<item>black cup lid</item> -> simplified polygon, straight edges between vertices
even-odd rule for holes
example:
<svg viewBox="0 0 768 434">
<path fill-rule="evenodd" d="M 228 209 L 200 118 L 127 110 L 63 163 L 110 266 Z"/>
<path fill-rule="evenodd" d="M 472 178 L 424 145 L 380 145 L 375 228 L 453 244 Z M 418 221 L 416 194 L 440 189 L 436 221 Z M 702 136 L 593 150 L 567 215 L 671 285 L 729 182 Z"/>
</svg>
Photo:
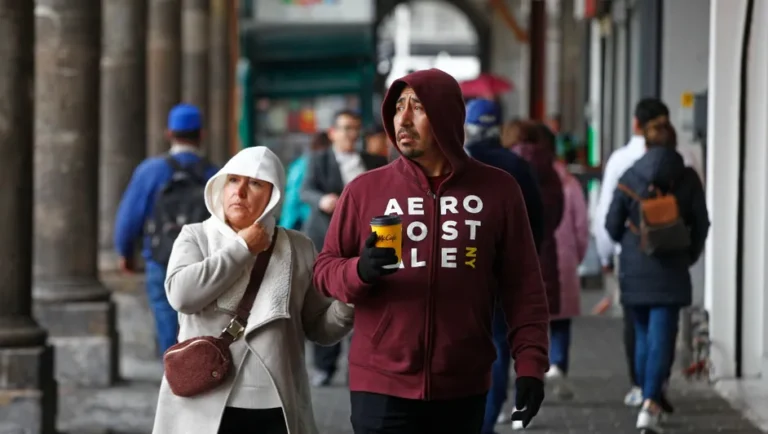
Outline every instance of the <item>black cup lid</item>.
<svg viewBox="0 0 768 434">
<path fill-rule="evenodd" d="M 370 224 L 374 226 L 389 226 L 394 225 L 401 224 L 402 221 L 399 215 L 386 215 L 384 216 L 379 216 L 372 218 Z"/>
</svg>

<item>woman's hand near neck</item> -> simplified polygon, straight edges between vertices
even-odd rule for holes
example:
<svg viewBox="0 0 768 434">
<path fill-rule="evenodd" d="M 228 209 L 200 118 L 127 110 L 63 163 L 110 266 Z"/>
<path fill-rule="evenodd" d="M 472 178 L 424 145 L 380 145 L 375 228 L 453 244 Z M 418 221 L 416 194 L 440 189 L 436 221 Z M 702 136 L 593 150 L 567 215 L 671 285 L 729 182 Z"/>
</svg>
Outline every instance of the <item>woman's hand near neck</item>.
<svg viewBox="0 0 768 434">
<path fill-rule="evenodd" d="M 253 254 L 257 254 L 263 252 L 269 248 L 271 240 L 268 230 L 261 223 L 255 223 L 241 230 L 237 231 L 238 236 L 242 238 L 246 243 L 250 252 Z"/>
</svg>

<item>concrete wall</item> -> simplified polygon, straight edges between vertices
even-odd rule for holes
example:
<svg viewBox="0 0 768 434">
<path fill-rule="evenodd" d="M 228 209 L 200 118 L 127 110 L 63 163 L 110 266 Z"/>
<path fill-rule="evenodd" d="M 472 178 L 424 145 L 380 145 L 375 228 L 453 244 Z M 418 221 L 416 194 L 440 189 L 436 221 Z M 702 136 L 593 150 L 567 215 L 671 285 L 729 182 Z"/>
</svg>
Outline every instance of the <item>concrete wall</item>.
<svg viewBox="0 0 768 434">
<path fill-rule="evenodd" d="M 714 370 L 711 375 L 715 378 L 732 378 L 736 372 L 736 349 L 735 342 L 737 318 L 735 285 L 737 272 L 736 268 L 737 244 L 739 177 L 739 152 L 735 145 L 738 141 L 739 129 L 739 98 L 741 38 L 736 36 L 742 34 L 747 0 L 711 0 L 709 64 L 708 135 L 709 145 L 707 151 L 707 199 L 712 225 L 706 247 L 706 263 L 705 306 L 710 314 L 710 336 L 713 342 L 711 358 Z"/>
<path fill-rule="evenodd" d="M 678 130 L 679 147 L 684 148 L 686 153 L 696 161 L 696 170 L 704 175 L 703 160 L 704 154 L 701 146 L 693 142 L 693 135 L 690 126 L 692 110 L 683 108 L 681 104 L 681 95 L 685 92 L 697 93 L 706 90 L 708 82 L 710 0 L 675 0 L 663 2 L 661 98 L 669 106 L 672 120 Z M 701 260 L 692 270 L 692 277 L 694 285 L 694 304 L 702 305 L 704 298 L 704 264 Z"/>
<path fill-rule="evenodd" d="M 747 87 L 748 93 L 747 99 L 745 181 L 744 245 L 743 250 L 744 260 L 743 269 L 744 295 L 742 316 L 743 332 L 742 373 L 744 377 L 768 376 L 768 293 L 768 271 L 766 265 L 768 258 L 768 179 L 768 134 L 768 44 L 768 28 L 764 24 L 768 19 L 768 2 L 757 0 L 755 4 L 750 45 Z"/>
</svg>

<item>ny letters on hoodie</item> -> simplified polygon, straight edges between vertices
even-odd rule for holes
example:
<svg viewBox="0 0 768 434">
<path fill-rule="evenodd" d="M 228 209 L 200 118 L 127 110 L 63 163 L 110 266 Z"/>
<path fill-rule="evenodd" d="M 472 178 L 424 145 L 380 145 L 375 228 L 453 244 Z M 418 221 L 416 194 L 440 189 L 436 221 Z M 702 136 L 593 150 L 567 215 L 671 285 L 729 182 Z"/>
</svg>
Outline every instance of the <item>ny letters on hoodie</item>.
<svg viewBox="0 0 768 434">
<path fill-rule="evenodd" d="M 509 339 L 518 375 L 542 378 L 548 366 L 548 305 L 522 194 L 513 176 L 469 158 L 463 149 L 464 101 L 455 79 L 437 69 L 413 73 L 394 83 L 382 104 L 383 123 L 391 142 L 395 143 L 394 117 L 396 101 L 406 85 L 414 89 L 430 120 L 435 142 L 450 164 L 450 173 L 435 192 L 418 165 L 402 156 L 387 166 L 362 174 L 347 186 L 334 211 L 323 249 L 315 264 L 314 284 L 322 293 L 356 305 L 354 331 L 349 357 L 350 389 L 413 399 L 452 399 L 486 393 L 490 384 L 490 368 L 496 356 L 491 333 L 492 316 L 497 298 L 503 307 L 510 328 Z M 359 253 L 370 232 L 370 218 L 384 214 L 399 214 L 403 222 L 403 264 L 397 272 L 369 285 L 362 281 L 356 271 Z"/>
</svg>

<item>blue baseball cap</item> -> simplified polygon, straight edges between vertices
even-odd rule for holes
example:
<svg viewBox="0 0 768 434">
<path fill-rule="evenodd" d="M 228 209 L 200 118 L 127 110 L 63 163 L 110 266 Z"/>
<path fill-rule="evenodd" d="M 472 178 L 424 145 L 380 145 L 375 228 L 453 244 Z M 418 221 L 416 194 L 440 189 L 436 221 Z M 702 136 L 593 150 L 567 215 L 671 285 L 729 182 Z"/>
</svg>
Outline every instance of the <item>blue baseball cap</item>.
<svg viewBox="0 0 768 434">
<path fill-rule="evenodd" d="M 466 109 L 466 124 L 471 125 L 475 125 L 486 128 L 497 126 L 501 123 L 501 114 L 499 105 L 492 101 L 484 99 L 474 99 L 467 104 Z"/>
<path fill-rule="evenodd" d="M 189 104 L 178 104 L 171 109 L 168 116 L 168 130 L 176 132 L 179 131 L 196 131 L 202 129 L 202 115 L 200 111 L 196 106 Z"/>
</svg>

